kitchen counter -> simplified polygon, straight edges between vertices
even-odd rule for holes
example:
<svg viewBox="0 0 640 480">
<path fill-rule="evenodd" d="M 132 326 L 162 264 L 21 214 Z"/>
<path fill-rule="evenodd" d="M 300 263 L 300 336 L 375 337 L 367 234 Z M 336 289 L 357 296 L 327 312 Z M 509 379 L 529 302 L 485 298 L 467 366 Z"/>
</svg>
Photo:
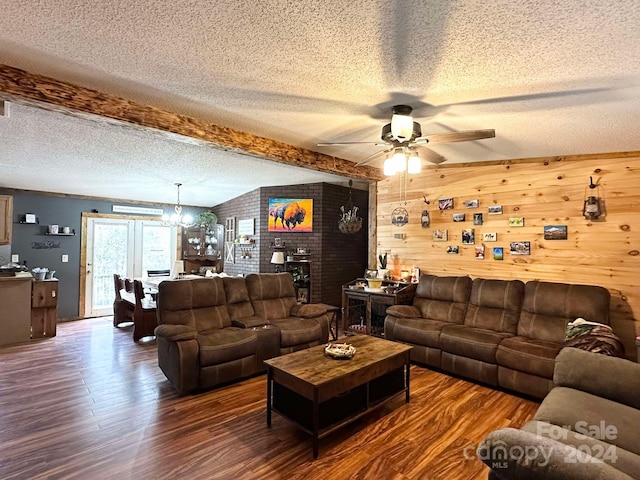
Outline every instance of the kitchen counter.
<svg viewBox="0 0 640 480">
<path fill-rule="evenodd" d="M 0 277 L 0 346 L 26 342 L 30 341 L 31 333 L 31 302 L 32 284 L 33 278 L 31 274 L 27 272 L 18 272 L 15 276 L 7 277 Z"/>
</svg>

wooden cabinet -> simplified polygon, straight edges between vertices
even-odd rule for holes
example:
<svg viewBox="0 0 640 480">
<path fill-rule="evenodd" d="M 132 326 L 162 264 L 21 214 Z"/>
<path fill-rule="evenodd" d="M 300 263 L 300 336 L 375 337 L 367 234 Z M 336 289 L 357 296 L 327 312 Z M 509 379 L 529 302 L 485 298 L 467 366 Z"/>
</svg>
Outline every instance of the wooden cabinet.
<svg viewBox="0 0 640 480">
<path fill-rule="evenodd" d="M 13 196 L 0 195 L 0 245 L 5 244 L 11 244 L 12 232 L 13 208 Z"/>
<path fill-rule="evenodd" d="M 217 272 L 222 255 L 223 241 L 223 233 L 224 227 L 221 225 L 216 225 L 210 228 L 193 227 L 183 229 L 182 240 L 182 250 L 186 273 L 199 273 L 202 267 L 215 267 Z"/>
<path fill-rule="evenodd" d="M 58 279 L 40 280 L 33 281 L 32 286 L 31 311 L 31 338 L 51 337 L 56 336 L 58 293 Z"/>
<path fill-rule="evenodd" d="M 30 338 L 30 302 L 32 278 L 30 274 L 24 273 L 20 273 L 13 277 L 0 277 L 0 304 L 2 307 L 0 311 L 0 346 L 28 342 Z"/>
</svg>

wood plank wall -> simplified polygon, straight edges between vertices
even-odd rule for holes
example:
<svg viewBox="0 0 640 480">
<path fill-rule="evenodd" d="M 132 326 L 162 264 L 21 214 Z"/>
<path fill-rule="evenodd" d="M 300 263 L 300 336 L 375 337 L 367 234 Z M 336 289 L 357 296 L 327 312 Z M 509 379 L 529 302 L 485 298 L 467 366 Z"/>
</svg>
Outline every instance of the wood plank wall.
<svg viewBox="0 0 640 480">
<path fill-rule="evenodd" d="M 389 267 L 395 275 L 414 266 L 420 267 L 422 273 L 441 275 L 469 275 L 473 277 L 532 280 L 602 285 L 612 293 L 610 318 L 613 328 L 624 341 L 628 358 L 636 359 L 635 336 L 640 333 L 640 152 L 590 155 L 452 165 L 423 168 L 422 174 L 408 175 L 406 183 L 406 206 L 403 197 L 405 188 L 398 174 L 377 183 L 377 253 L 389 252 Z M 604 201 L 606 215 L 597 221 L 586 220 L 582 215 L 585 192 L 590 176 L 599 183 L 599 192 Z M 485 259 L 475 259 L 474 245 L 462 245 L 461 232 L 462 228 L 475 228 L 475 245 L 485 245 Z M 543 240 L 544 225 L 567 225 L 568 240 Z M 409 224 L 400 227 L 391 224 L 392 211 L 401 205 L 409 211 Z M 530 241 L 531 253 L 528 257 L 509 254 L 510 242 Z M 427 206 L 423 200 L 423 195 L 429 200 L 430 228 L 421 228 L 420 214 Z M 439 211 L 437 199 L 454 197 L 454 209 Z M 433 242 L 434 229 L 448 229 L 448 242 Z M 508 227 L 508 217 L 524 217 L 524 227 Z M 493 260 L 492 247 L 504 247 L 504 261 Z M 503 215 L 488 215 L 487 206 L 502 205 Z M 486 232 L 497 232 L 497 242 L 484 242 L 481 235 Z M 466 213 L 466 222 L 452 222 L 453 213 Z M 473 225 L 473 213 L 483 213 L 483 225 Z M 478 199 L 478 208 L 465 208 L 465 200 Z M 459 254 L 448 254 L 446 250 L 449 245 L 459 245 Z M 404 234 L 405 238 L 394 238 L 395 234 Z"/>
</svg>

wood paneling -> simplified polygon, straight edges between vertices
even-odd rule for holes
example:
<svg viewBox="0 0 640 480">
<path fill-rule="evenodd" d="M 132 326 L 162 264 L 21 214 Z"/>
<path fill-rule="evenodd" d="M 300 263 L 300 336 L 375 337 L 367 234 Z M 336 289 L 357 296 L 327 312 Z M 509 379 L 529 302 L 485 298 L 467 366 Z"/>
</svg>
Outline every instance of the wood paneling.
<svg viewBox="0 0 640 480">
<path fill-rule="evenodd" d="M 488 432 L 503 426 L 520 426 L 532 417 L 539 404 L 414 365 L 411 371 L 411 403 L 405 404 L 401 395 L 386 408 L 326 437 L 320 444 L 320 458 L 312 460 L 311 438 L 286 419 L 274 415 L 271 429 L 266 426 L 266 375 L 262 375 L 198 395 L 179 397 L 157 366 L 156 342 L 131 343 L 131 327 L 113 328 L 111 317 L 59 323 L 58 336 L 43 342 L 0 349 L 0 479 L 84 478 L 101 479 L 260 479 L 325 480 L 330 478 L 423 479 L 486 479 L 488 469 L 474 456 L 477 444 Z"/>
<path fill-rule="evenodd" d="M 53 111 L 85 119 L 118 125 L 148 133 L 158 134 L 185 142 L 210 146 L 285 164 L 353 178 L 376 180 L 383 178 L 380 169 L 368 166 L 353 168 L 353 162 L 229 128 L 216 125 L 202 120 L 142 104 L 123 98 L 25 71 L 6 65 L 0 65 L 0 97 L 25 105 Z"/>
<path fill-rule="evenodd" d="M 616 333 L 623 338 L 628 357 L 635 358 L 634 336 L 640 331 L 640 293 L 638 278 L 640 263 L 640 152 L 559 157 L 505 162 L 490 162 L 474 165 L 445 165 L 423 169 L 421 174 L 409 176 L 406 207 L 400 197 L 398 175 L 378 183 L 378 207 L 377 212 L 378 252 L 389 252 L 389 266 L 396 275 L 400 270 L 418 266 L 422 272 L 440 275 L 469 275 L 473 277 L 532 280 L 600 285 L 610 290 L 612 297 L 611 322 Z M 583 202 L 590 175 L 600 186 L 599 191 L 605 205 L 606 215 L 597 221 L 586 220 L 582 215 Z M 461 245 L 462 228 L 475 228 L 476 245 L 485 245 L 485 260 L 477 260 L 474 255 L 474 245 Z M 568 240 L 543 240 L 544 225 L 567 225 Z M 409 212 L 409 223 L 403 227 L 391 226 L 391 211 L 402 204 Z M 531 256 L 509 255 L 509 243 L 515 241 L 530 241 Z M 424 209 L 423 194 L 430 200 L 431 227 L 420 227 L 420 213 Z M 448 242 L 433 242 L 432 233 L 436 229 L 448 229 Z M 453 197 L 455 209 L 438 211 L 438 199 Z M 524 228 L 508 227 L 508 217 L 524 217 Z M 504 247 L 504 261 L 493 260 L 492 247 Z M 487 206 L 502 205 L 503 215 L 488 215 Z M 484 232 L 497 232 L 497 242 L 482 242 Z M 465 208 L 464 200 L 479 199 L 479 208 L 473 209 Z M 452 213 L 466 213 L 466 222 L 452 222 Z M 473 213 L 483 213 L 483 226 L 473 225 Z M 445 253 L 448 245 L 459 245 L 459 255 Z M 394 239 L 394 233 L 406 233 L 406 239 Z"/>
</svg>

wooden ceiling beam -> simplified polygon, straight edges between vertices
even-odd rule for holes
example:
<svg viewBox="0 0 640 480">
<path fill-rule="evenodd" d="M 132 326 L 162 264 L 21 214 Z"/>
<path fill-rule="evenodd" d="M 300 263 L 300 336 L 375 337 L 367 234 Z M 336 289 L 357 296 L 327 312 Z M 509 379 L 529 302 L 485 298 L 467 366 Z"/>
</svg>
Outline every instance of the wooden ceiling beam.
<svg viewBox="0 0 640 480">
<path fill-rule="evenodd" d="M 356 179 L 375 181 L 385 178 L 380 169 L 367 166 L 355 167 L 353 162 L 229 128 L 220 126 L 201 120 L 97 91 L 12 67 L 0 64 L 0 97 L 18 104 L 40 108 L 94 121 L 105 122 L 156 134 L 191 143 L 208 146 L 285 164 Z"/>
</svg>

